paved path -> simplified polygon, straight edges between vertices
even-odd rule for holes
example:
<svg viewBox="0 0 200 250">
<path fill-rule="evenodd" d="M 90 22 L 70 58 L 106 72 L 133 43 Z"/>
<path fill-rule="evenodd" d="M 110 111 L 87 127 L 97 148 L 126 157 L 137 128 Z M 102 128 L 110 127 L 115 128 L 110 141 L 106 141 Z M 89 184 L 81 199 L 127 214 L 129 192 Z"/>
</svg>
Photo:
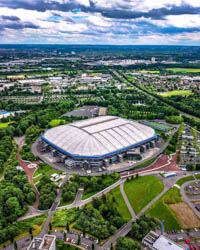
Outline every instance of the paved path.
<svg viewBox="0 0 200 250">
<path fill-rule="evenodd" d="M 73 203 L 75 205 L 79 205 L 81 202 L 84 190 L 83 188 L 79 188 L 77 192 L 76 197 Z"/>
<path fill-rule="evenodd" d="M 33 162 L 35 165 L 35 167 L 30 168 L 29 165 L 32 162 L 28 161 L 22 160 L 20 156 L 20 150 L 23 145 L 24 139 L 25 141 L 25 136 L 21 136 L 23 137 L 15 138 L 16 143 L 18 144 L 17 155 L 17 159 L 19 162 L 19 163 L 23 168 L 26 173 L 30 184 L 32 184 L 33 187 L 35 192 L 36 198 L 36 200 L 33 206 L 36 210 L 38 208 L 39 198 L 39 193 L 37 189 L 34 184 L 33 177 L 33 175 L 38 166 L 38 163 L 40 162 Z"/>
<path fill-rule="evenodd" d="M 135 213 L 130 203 L 124 190 L 124 183 L 123 181 L 120 185 L 120 190 L 124 200 L 127 206 L 132 217 L 132 219 L 134 219 L 135 221 L 136 217 Z"/>
<path fill-rule="evenodd" d="M 49 224 L 60 202 L 61 197 L 62 193 L 62 187 L 65 182 L 69 179 L 69 175 L 66 175 L 64 179 L 62 181 L 61 187 L 57 196 L 53 204 L 52 205 L 50 210 L 49 210 L 47 219 L 41 231 L 37 237 L 42 238 L 47 231 L 48 229 Z"/>
</svg>

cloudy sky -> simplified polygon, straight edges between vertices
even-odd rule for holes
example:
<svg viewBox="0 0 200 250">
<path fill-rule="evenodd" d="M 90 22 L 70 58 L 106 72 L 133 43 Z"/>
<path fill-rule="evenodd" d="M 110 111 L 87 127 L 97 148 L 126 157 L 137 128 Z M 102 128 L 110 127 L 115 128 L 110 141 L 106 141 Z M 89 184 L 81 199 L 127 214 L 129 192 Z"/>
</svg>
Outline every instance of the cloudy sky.
<svg viewBox="0 0 200 250">
<path fill-rule="evenodd" d="M 58 44 L 159 44 L 167 44 L 200 45 L 200 0 L 0 0 L 0 43 L 35 43 Z"/>
</svg>

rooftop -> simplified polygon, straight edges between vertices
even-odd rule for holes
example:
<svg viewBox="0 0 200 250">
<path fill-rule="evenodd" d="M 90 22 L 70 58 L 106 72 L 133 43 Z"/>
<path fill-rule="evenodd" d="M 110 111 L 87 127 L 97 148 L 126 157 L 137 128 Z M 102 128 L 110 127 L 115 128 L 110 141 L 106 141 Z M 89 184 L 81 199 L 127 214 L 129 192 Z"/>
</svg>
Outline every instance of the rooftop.
<svg viewBox="0 0 200 250">
<path fill-rule="evenodd" d="M 102 116 L 94 118 L 80 121 L 60 126 L 47 130 L 42 137 L 42 139 L 54 147 L 66 154 L 76 157 L 84 156 L 88 157 L 92 157 L 107 156 L 107 155 L 117 153 L 123 150 L 129 149 L 131 148 L 147 142 L 157 137 L 154 129 L 144 125 L 131 120 L 129 120 L 114 116 Z"/>
</svg>

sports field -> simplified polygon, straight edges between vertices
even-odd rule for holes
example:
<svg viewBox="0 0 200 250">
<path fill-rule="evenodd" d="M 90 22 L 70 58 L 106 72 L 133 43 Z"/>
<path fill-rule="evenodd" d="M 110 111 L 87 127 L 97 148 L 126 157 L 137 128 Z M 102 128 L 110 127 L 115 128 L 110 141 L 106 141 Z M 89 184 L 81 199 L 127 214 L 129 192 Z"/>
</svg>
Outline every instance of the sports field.
<svg viewBox="0 0 200 250">
<path fill-rule="evenodd" d="M 200 73 L 200 69 L 188 68 L 167 68 L 166 70 L 175 72 L 176 74 L 176 72 L 191 73 Z"/>
<path fill-rule="evenodd" d="M 157 93 L 165 97 L 169 97 L 175 95 L 188 96 L 192 94 L 193 93 L 189 90 L 172 90 L 174 91 L 165 92 Z"/>
</svg>

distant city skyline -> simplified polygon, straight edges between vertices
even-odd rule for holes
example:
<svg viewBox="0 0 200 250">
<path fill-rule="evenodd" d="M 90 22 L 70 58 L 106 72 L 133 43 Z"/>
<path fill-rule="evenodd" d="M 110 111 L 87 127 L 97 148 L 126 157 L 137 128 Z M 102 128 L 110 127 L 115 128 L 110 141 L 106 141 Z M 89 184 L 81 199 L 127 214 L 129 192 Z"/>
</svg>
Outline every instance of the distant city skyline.
<svg viewBox="0 0 200 250">
<path fill-rule="evenodd" d="M 0 43 L 9 44 L 104 44 L 127 45 L 200 45 L 200 2 L 196 0 L 108 0 L 14 0 L 0 0 Z"/>
</svg>

